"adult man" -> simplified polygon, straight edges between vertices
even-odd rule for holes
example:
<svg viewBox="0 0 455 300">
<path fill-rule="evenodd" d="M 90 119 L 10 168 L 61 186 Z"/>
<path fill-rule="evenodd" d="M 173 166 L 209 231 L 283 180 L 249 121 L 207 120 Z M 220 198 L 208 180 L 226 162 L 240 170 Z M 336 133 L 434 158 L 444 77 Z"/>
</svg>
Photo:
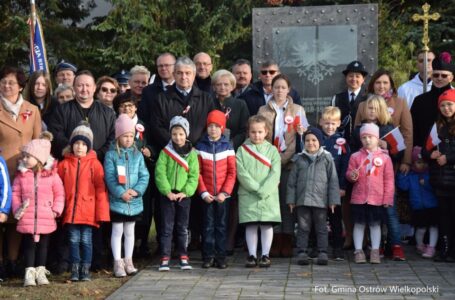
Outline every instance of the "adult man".
<svg viewBox="0 0 455 300">
<path fill-rule="evenodd" d="M 133 97 L 135 99 L 138 101 L 142 100 L 141 99 L 143 89 L 148 85 L 150 77 L 150 72 L 145 66 L 135 65 L 130 71 L 131 76 L 128 82 L 130 87 L 129 91 Z"/>
<path fill-rule="evenodd" d="M 145 87 L 142 92 L 141 100 L 139 104 L 137 113 L 139 118 L 147 125 L 150 123 L 151 110 L 152 102 L 156 101 L 159 94 L 167 90 L 175 82 L 173 73 L 176 60 L 175 56 L 173 54 L 166 52 L 167 53 L 160 54 L 156 60 L 156 66 L 158 74 L 153 83 Z"/>
<path fill-rule="evenodd" d="M 74 81 L 75 101 L 69 101 L 57 107 L 50 119 L 48 129 L 54 134 L 53 148 L 52 146 L 54 156 L 58 158 L 62 158 L 62 151 L 69 143 L 69 138 L 74 128 L 78 126 L 81 121 L 88 121 L 92 130 L 94 135 L 93 144 L 93 148 L 96 152 L 99 160 L 103 162 L 104 156 L 115 136 L 114 128 L 115 120 L 115 115 L 114 111 L 101 103 L 94 100 L 94 95 L 96 88 L 95 79 L 90 71 L 85 70 L 78 73 Z"/>
<path fill-rule="evenodd" d="M 73 86 L 75 75 L 77 71 L 77 67 L 73 64 L 62 59 L 56 66 L 54 71 L 55 75 L 55 81 L 57 85 L 57 86 L 61 84 L 66 84 L 70 86 Z"/>
<path fill-rule="evenodd" d="M 416 96 L 423 94 L 423 80 L 427 80 L 427 91 L 431 89 L 432 81 L 431 83 L 432 63 L 433 59 L 434 61 L 435 56 L 433 52 L 428 52 L 427 57 L 427 74 L 424 74 L 424 66 L 425 52 L 420 50 L 417 57 L 417 63 L 418 73 L 410 80 L 406 82 L 398 88 L 398 96 L 406 100 L 409 108 L 411 108 L 412 105 Z"/>
<path fill-rule="evenodd" d="M 250 115 L 256 115 L 260 107 L 266 104 L 272 97 L 272 81 L 274 77 L 281 73 L 276 62 L 270 60 L 265 62 L 261 64 L 260 69 L 260 81 L 255 82 L 251 87 L 251 89 L 245 93 L 241 98 L 245 100 L 249 109 Z M 289 95 L 293 98 L 293 102 L 297 104 L 301 105 L 300 96 L 297 91 L 291 88 Z"/>
<path fill-rule="evenodd" d="M 193 61 L 196 66 L 196 83 L 199 89 L 208 93 L 212 92 L 211 76 L 211 72 L 213 68 L 211 57 L 207 53 L 203 52 L 199 52 L 194 56 Z"/>
<path fill-rule="evenodd" d="M 252 75 L 251 64 L 248 60 L 244 59 L 238 59 L 232 67 L 232 73 L 234 74 L 236 81 L 236 87 L 233 92 L 233 96 L 238 98 L 242 98 L 245 93 L 251 89 L 251 83 Z"/>
<path fill-rule="evenodd" d="M 129 84 L 130 74 L 129 72 L 123 69 L 119 72 L 115 73 L 112 77 L 117 80 L 117 81 L 119 85 L 119 94 L 122 94 L 126 92 L 130 88 Z"/>
<path fill-rule="evenodd" d="M 416 97 L 411 108 L 411 113 L 413 121 L 413 137 L 414 145 L 421 146 L 421 147 L 425 146 L 426 140 L 434 123 L 436 122 L 438 114 L 438 105 L 437 105 L 439 96 L 445 91 L 452 88 L 451 83 L 454 77 L 455 68 L 454 64 L 450 64 L 450 56 L 448 53 L 443 54 L 439 57 L 434 59 L 432 63 L 432 82 L 433 82 L 431 90 L 423 94 Z"/>
</svg>

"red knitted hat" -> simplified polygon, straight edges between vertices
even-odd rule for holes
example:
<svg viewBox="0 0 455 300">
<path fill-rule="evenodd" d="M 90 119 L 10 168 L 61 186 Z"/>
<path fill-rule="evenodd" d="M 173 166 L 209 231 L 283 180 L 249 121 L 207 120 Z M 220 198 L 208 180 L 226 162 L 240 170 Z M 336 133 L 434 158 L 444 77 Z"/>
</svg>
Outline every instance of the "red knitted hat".
<svg viewBox="0 0 455 300">
<path fill-rule="evenodd" d="M 455 102 L 455 89 L 451 89 L 447 90 L 440 95 L 438 101 L 438 108 L 444 100 L 445 101 Z"/>
<path fill-rule="evenodd" d="M 218 125 L 220 126 L 223 134 L 226 126 L 226 117 L 224 112 L 218 110 L 214 110 L 210 112 L 207 117 L 207 127 L 211 124 L 213 123 Z"/>
</svg>

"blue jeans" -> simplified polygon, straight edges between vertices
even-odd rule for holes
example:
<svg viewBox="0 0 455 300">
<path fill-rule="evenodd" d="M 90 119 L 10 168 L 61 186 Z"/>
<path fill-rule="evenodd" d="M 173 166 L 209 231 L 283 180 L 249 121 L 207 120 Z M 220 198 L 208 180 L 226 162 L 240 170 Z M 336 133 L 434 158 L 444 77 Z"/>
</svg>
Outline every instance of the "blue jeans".
<svg viewBox="0 0 455 300">
<path fill-rule="evenodd" d="M 78 263 L 87 264 L 91 264 L 92 258 L 92 226 L 88 225 L 76 224 L 68 224 L 67 226 L 69 238 L 70 254 L 70 262 L 73 264 L 80 264 Z"/>
<path fill-rule="evenodd" d="M 203 241 L 202 254 L 203 258 L 211 258 L 215 257 L 221 258 L 225 258 L 226 254 L 227 232 L 227 225 L 229 206 L 227 200 L 222 203 L 214 201 L 210 203 L 203 202 L 203 224 L 202 235 Z"/>
<path fill-rule="evenodd" d="M 187 256 L 188 232 L 188 227 L 190 208 L 191 201 L 190 198 L 186 198 L 179 202 L 177 201 L 170 201 L 167 197 L 162 195 L 160 199 L 161 219 L 161 242 L 160 244 L 162 257 L 171 257 L 171 250 L 174 228 L 175 226 L 175 246 L 177 251 L 180 256 Z"/>
<path fill-rule="evenodd" d="M 389 206 L 387 209 L 387 218 L 388 240 L 391 246 L 397 245 L 401 245 L 401 229 L 398 216 L 395 205 L 396 203 L 396 195 L 394 195 L 394 202 L 393 206 Z"/>
</svg>

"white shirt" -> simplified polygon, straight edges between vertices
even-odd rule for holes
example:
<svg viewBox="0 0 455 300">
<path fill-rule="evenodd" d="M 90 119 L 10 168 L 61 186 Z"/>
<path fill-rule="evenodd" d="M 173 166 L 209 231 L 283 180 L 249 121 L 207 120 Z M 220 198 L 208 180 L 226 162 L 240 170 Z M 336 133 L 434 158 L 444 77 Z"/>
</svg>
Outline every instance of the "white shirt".
<svg viewBox="0 0 455 300">
<path fill-rule="evenodd" d="M 268 94 L 264 88 L 263 88 L 265 103 L 267 104 L 270 100 L 272 98 L 273 94 L 271 93 Z"/>
<path fill-rule="evenodd" d="M 398 96 L 406 100 L 407 102 L 408 108 L 410 109 L 413 103 L 415 98 L 423 93 L 423 83 L 419 76 L 419 74 L 416 74 L 412 80 L 406 82 L 398 88 Z M 428 92 L 431 88 L 432 84 L 431 80 L 427 85 L 427 90 Z"/>
</svg>

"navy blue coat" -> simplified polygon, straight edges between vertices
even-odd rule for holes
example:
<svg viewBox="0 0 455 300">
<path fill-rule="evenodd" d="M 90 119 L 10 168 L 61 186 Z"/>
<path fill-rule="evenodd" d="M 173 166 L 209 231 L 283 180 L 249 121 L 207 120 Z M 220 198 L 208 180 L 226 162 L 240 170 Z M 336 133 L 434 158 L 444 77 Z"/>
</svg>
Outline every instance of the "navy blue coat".
<svg viewBox="0 0 455 300">
<path fill-rule="evenodd" d="M 346 190 L 347 186 L 347 182 L 345 176 L 348 166 L 351 153 L 349 145 L 347 142 L 344 144 L 345 148 L 345 153 L 338 154 L 339 147 L 336 143 L 337 138 L 342 138 L 342 133 L 336 133 L 331 136 L 324 135 L 323 137 L 324 141 L 323 145 L 326 151 L 330 152 L 334 160 L 335 165 L 338 177 L 340 189 Z"/>
</svg>

